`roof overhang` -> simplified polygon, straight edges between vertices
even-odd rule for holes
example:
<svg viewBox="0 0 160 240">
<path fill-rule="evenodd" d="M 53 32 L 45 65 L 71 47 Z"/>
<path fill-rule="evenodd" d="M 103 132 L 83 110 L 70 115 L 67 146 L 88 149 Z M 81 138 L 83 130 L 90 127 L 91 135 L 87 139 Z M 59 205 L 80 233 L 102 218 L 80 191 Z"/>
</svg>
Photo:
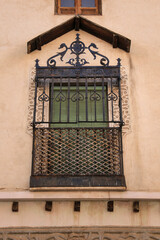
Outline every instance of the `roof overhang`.
<svg viewBox="0 0 160 240">
<path fill-rule="evenodd" d="M 112 44 L 113 48 L 119 48 L 127 52 L 130 52 L 131 40 L 119 34 L 101 26 L 96 24 L 93 22 L 80 16 L 75 16 L 67 21 L 53 28 L 46 32 L 45 32 L 38 36 L 27 42 L 27 52 L 28 54 L 37 49 L 37 50 L 41 50 L 41 47 L 46 44 L 50 42 L 68 32 L 75 29 L 75 31 L 79 31 L 79 29 L 81 29 L 111 44 Z"/>
</svg>

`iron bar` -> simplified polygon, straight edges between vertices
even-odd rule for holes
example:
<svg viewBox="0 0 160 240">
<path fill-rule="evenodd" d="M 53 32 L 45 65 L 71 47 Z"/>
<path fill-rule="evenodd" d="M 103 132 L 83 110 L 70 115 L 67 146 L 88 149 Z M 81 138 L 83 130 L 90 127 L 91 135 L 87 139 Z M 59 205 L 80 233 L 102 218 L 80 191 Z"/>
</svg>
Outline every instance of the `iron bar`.
<svg viewBox="0 0 160 240">
<path fill-rule="evenodd" d="M 79 93 L 79 79 L 77 76 L 76 81 L 76 121 L 78 124 L 79 120 L 79 96 L 80 98 Z"/>
<path fill-rule="evenodd" d="M 36 120 L 36 114 L 37 100 L 37 87 L 38 83 L 36 82 L 35 82 L 35 90 L 34 103 L 34 107 L 33 120 L 33 127 L 34 125 L 34 124 Z"/>
<path fill-rule="evenodd" d="M 61 77 L 64 78 L 64 82 L 68 82 L 68 77 L 73 78 L 72 81 L 72 82 L 76 82 L 74 80 L 74 78 L 78 77 L 81 79 L 86 78 L 90 79 L 90 82 L 92 82 L 92 78 L 96 77 L 98 79 L 102 79 L 100 78 L 105 77 L 105 82 L 109 82 L 111 77 L 113 78 L 113 82 L 116 86 L 117 85 L 116 81 L 119 76 L 118 71 L 118 70 L 114 67 L 111 68 L 111 71 L 109 71 L 110 67 L 108 70 L 109 72 L 107 75 L 106 73 L 102 71 L 101 76 L 99 73 L 100 71 L 101 70 L 97 67 L 90 68 L 84 69 L 79 69 L 83 72 L 79 74 L 77 74 L 76 69 L 78 68 L 70 69 L 63 68 L 57 67 L 56 69 L 52 69 L 48 70 L 42 67 L 38 69 L 37 80 L 39 82 L 44 82 L 44 75 L 47 80 L 47 82 L 51 83 L 52 81 L 52 77 L 56 78 L 55 79 L 55 82 L 58 82 Z M 112 74 L 112 72 L 114 72 L 117 70 L 117 74 Z M 89 74 L 87 73 L 91 71 L 94 73 L 90 74 Z M 44 72 L 43 76 L 42 73 L 40 73 L 44 71 Z M 50 72 L 52 71 L 53 73 L 51 74 Z M 60 72 L 60 71 L 62 71 L 61 75 Z M 98 74 L 96 74 L 96 70 L 97 72 Z M 107 70 L 107 67 L 106 69 L 103 70 Z M 74 72 L 75 70 L 75 74 Z"/>
<path fill-rule="evenodd" d="M 111 102 L 112 116 L 112 122 L 114 122 L 114 112 L 113 99 L 113 91 L 112 80 L 112 76 L 111 78 Z"/>
<path fill-rule="evenodd" d="M 94 98 L 95 112 L 95 123 L 97 120 L 97 116 L 96 111 L 97 113 L 96 108 L 96 100 L 97 102 L 96 97 L 96 78 L 94 78 Z"/>
<path fill-rule="evenodd" d="M 75 121 L 66 122 L 68 121 L 59 122 L 57 121 L 58 122 L 54 121 L 50 122 L 42 121 L 44 122 L 38 121 L 34 123 L 36 124 L 34 125 L 39 124 L 48 124 L 46 123 L 51 124 L 62 124 L 62 123 L 66 124 L 64 123 L 69 124 L 74 124 L 78 122 Z M 113 121 L 115 122 L 111 121 L 101 121 L 97 120 L 96 123 L 117 123 L 121 124 L 121 121 Z M 79 123 L 87 123 L 85 122 L 89 123 L 93 123 L 96 121 L 91 121 L 87 120 L 89 121 L 79 121 Z"/>
<path fill-rule="evenodd" d="M 42 104 L 42 121 L 44 121 L 44 105 L 45 99 L 43 97 Z M 43 92 L 43 96 L 45 93 L 45 78 L 44 81 Z"/>
<path fill-rule="evenodd" d="M 75 129 L 79 129 L 79 127 L 55 127 L 57 128 L 51 127 L 46 127 L 48 128 L 43 127 L 34 128 L 37 129 L 35 130 L 40 129 L 62 129 L 60 130 L 65 129 L 73 129 L 71 130 Z M 121 127 L 81 127 L 81 129 L 109 129 L 107 130 L 111 129 L 110 130 L 114 129 L 118 129 Z"/>
<path fill-rule="evenodd" d="M 87 77 L 85 80 L 85 98 L 86 102 L 85 100 L 86 106 L 86 121 L 88 121 L 88 88 Z"/>
<path fill-rule="evenodd" d="M 60 78 L 60 96 L 59 94 L 60 98 L 60 102 L 59 115 L 59 122 L 61 122 L 61 111 L 62 97 L 62 78 Z"/>
<path fill-rule="evenodd" d="M 51 89 L 51 95 L 50 100 L 51 98 L 50 105 L 50 123 L 52 120 L 53 118 L 54 120 L 53 115 L 53 108 L 54 94 L 54 78 L 52 78 Z"/>
<path fill-rule="evenodd" d="M 123 166 L 123 148 L 122 133 L 123 120 L 122 113 L 122 106 L 121 91 L 121 78 L 118 78 L 119 95 L 119 106 L 120 122 L 121 122 L 120 129 L 120 140 L 121 148 L 120 163 L 120 167 L 121 175 L 125 174 L 124 173 Z"/>
<path fill-rule="evenodd" d="M 71 121 L 70 120 L 70 77 L 68 80 L 68 104 L 67 109 L 68 107 L 67 116 L 67 122 Z"/>
<path fill-rule="evenodd" d="M 108 85 L 107 83 L 105 94 L 106 92 L 106 102 L 107 114 L 107 118 L 106 116 L 107 122 L 110 118 L 110 114 L 109 116 L 110 110 L 110 108 L 108 100 Z"/>
<path fill-rule="evenodd" d="M 122 125 L 123 123 L 122 110 L 122 105 L 121 92 L 121 80 L 122 79 L 118 78 L 118 82 L 119 92 L 119 109 L 120 121 Z"/>
<path fill-rule="evenodd" d="M 33 175 L 34 174 L 34 170 L 35 158 L 35 127 L 33 124 L 33 137 L 32 150 L 32 163 L 31 174 Z"/>
<path fill-rule="evenodd" d="M 104 89 L 104 76 L 102 79 L 102 97 L 103 111 L 103 121 L 105 121 L 105 102 Z"/>
<path fill-rule="evenodd" d="M 37 97 L 37 87 L 38 83 L 36 81 L 35 84 L 35 91 L 34 102 L 34 106 L 33 121 L 33 138 L 32 153 L 32 168 L 31 173 L 33 176 L 34 170 L 35 155 L 35 145 L 34 147 L 35 141 L 35 128 L 36 114 Z"/>
<path fill-rule="evenodd" d="M 120 174 L 123 175 L 124 174 L 123 163 L 123 148 L 122 133 L 122 126 L 121 126 L 119 131 L 120 145 L 120 159 L 119 157 L 120 161 Z"/>
</svg>

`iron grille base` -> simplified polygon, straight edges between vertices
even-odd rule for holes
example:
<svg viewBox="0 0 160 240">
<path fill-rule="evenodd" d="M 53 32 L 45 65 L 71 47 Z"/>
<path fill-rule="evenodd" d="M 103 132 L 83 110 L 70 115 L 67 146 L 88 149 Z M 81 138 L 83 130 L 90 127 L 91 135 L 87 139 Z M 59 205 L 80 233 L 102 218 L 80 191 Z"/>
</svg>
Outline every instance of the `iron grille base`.
<svg viewBox="0 0 160 240">
<path fill-rule="evenodd" d="M 123 175 L 118 175 L 120 176 L 31 176 L 30 181 L 30 186 L 31 188 L 40 187 L 126 187 L 125 178 Z"/>
</svg>

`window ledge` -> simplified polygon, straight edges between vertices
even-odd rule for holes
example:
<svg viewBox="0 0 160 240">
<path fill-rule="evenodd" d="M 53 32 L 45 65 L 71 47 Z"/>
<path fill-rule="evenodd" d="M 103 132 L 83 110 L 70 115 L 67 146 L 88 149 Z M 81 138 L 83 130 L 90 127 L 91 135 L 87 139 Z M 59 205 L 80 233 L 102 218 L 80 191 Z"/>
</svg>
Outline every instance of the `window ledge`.
<svg viewBox="0 0 160 240">
<path fill-rule="evenodd" d="M 0 201 L 53 201 L 77 201 L 75 200 L 84 201 L 106 201 L 110 200 L 121 201 L 133 201 L 138 200 L 149 201 L 159 201 L 160 199 L 160 192 L 156 192 L 134 191 L 108 191 L 108 189 L 106 189 L 107 191 L 103 190 L 95 191 L 81 191 L 79 188 L 79 191 L 68 191 L 66 188 L 65 191 L 48 191 L 50 192 L 45 191 L 41 192 L 21 191 L 4 191 L 0 192 Z"/>
</svg>

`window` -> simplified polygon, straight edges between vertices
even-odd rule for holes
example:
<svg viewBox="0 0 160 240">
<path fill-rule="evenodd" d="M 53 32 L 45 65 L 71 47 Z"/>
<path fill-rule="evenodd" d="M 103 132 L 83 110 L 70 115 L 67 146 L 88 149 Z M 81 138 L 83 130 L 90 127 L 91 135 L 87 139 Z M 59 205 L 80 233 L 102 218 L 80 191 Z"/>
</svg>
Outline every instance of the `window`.
<svg viewBox="0 0 160 240">
<path fill-rule="evenodd" d="M 98 84 L 95 81 L 95 86 L 90 83 L 90 85 L 86 82 L 81 79 L 81 85 L 77 84 L 77 86 L 72 82 L 68 86 L 60 80 L 61 84 L 60 86 L 51 86 L 50 99 L 52 99 L 50 106 L 51 106 L 50 113 L 50 120 L 55 124 L 51 124 L 52 127 L 70 127 L 68 126 L 77 127 L 97 127 L 102 126 L 107 127 L 108 124 L 104 121 L 107 121 L 107 101 L 106 97 L 107 91 L 107 85 L 103 86 Z"/>
<path fill-rule="evenodd" d="M 101 14 L 101 0 L 56 0 L 56 13 L 61 14 L 68 14 L 91 15 L 96 15 Z"/>
<path fill-rule="evenodd" d="M 45 67 L 40 67 L 37 60 L 36 68 L 35 97 L 33 127 L 33 159 L 32 164 L 31 187 L 95 187 L 99 186 L 120 187 L 125 186 L 125 181 L 123 173 L 122 152 L 122 117 L 121 100 L 120 77 L 120 58 L 116 66 L 109 66 L 109 59 L 100 53 L 93 50 L 95 48 L 97 49 L 96 45 L 92 43 L 87 48 L 80 38 L 78 33 L 76 39 L 69 47 L 64 43 L 60 45 L 63 50 L 50 58 L 49 58 Z M 87 49 L 96 59 L 97 56 L 101 57 L 101 66 L 88 66 L 89 62 L 84 58 L 84 54 Z M 67 51 L 71 51 L 71 59 L 67 59 L 67 63 L 72 66 L 56 66 L 56 62 L 54 58 L 59 57 L 62 61 Z"/>
</svg>

